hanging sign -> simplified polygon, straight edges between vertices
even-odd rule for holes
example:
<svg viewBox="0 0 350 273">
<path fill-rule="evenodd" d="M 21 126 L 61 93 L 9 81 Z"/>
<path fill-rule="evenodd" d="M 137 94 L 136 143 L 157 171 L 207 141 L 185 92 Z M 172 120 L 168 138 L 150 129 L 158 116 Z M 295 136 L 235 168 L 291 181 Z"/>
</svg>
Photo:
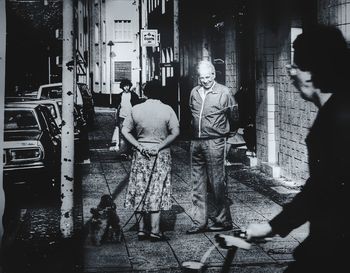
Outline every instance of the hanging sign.
<svg viewBox="0 0 350 273">
<path fill-rule="evenodd" d="M 152 47 L 160 46 L 159 45 L 158 34 L 158 30 L 156 29 L 144 29 L 146 30 L 141 30 L 141 46 Z"/>
</svg>

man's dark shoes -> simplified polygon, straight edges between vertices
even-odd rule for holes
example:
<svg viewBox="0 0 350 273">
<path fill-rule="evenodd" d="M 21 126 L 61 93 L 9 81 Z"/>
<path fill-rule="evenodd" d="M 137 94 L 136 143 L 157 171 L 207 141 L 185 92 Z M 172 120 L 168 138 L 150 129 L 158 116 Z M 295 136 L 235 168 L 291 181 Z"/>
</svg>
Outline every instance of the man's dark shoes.
<svg viewBox="0 0 350 273">
<path fill-rule="evenodd" d="M 208 230 L 204 227 L 193 227 L 186 231 L 186 234 L 193 234 L 202 233 Z"/>
<path fill-rule="evenodd" d="M 232 224 L 227 224 L 227 225 L 216 223 L 208 227 L 208 231 L 212 232 L 216 232 L 232 230 L 233 228 Z"/>
</svg>

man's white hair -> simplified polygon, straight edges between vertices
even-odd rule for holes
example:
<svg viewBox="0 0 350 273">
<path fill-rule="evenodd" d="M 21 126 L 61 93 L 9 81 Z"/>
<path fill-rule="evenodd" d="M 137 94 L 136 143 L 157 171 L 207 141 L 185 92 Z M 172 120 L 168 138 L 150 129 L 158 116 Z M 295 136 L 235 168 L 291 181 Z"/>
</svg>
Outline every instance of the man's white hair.
<svg viewBox="0 0 350 273">
<path fill-rule="evenodd" d="M 215 68 L 211 61 L 205 60 L 203 60 L 199 62 L 196 69 L 197 69 L 197 73 L 199 74 L 199 72 L 204 70 L 208 70 L 214 74 L 215 74 Z"/>
</svg>

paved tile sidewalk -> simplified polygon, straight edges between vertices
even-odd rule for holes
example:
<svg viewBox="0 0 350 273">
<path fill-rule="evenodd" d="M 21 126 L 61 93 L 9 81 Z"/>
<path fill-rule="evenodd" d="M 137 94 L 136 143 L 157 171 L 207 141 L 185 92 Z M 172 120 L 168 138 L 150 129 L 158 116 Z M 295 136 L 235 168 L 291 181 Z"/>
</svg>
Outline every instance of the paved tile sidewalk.
<svg viewBox="0 0 350 273">
<path fill-rule="evenodd" d="M 119 244 L 105 244 L 101 246 L 92 246 L 87 235 L 84 245 L 84 272 L 181 272 L 180 266 L 182 262 L 190 260 L 199 260 L 208 248 L 214 244 L 214 233 L 206 233 L 186 236 L 185 231 L 191 227 L 190 211 L 191 205 L 190 161 L 186 143 L 177 143 L 172 147 L 173 157 L 173 177 L 172 181 L 174 206 L 172 210 L 162 214 L 161 227 L 170 240 L 166 242 L 152 243 L 148 241 L 138 241 L 137 238 L 134 218 L 123 228 L 124 240 Z M 130 161 L 121 161 L 108 148 L 114 126 L 112 113 L 100 112 L 97 116 L 97 124 L 102 124 L 101 129 L 93 131 L 90 135 L 91 163 L 83 166 L 83 182 L 82 186 L 84 223 L 87 227 L 91 217 L 90 208 L 97 205 L 101 196 L 110 192 L 114 198 L 123 226 L 132 215 L 132 211 L 125 209 L 123 205 L 130 166 Z M 250 172 L 248 168 L 238 165 L 227 167 L 228 173 L 229 196 L 232 201 L 231 210 L 233 223 L 236 228 L 243 228 L 252 221 L 261 222 L 270 219 L 281 210 L 281 206 L 251 185 L 252 179 L 235 180 L 238 171 Z M 270 242 L 263 245 L 255 245 L 248 251 L 239 249 L 233 261 L 232 272 L 282 272 L 287 262 L 292 260 L 291 252 L 306 235 L 306 230 L 304 225 L 285 238 L 275 238 Z M 207 261 L 207 272 L 219 272 L 227 252 L 220 248 L 215 248 Z"/>
</svg>

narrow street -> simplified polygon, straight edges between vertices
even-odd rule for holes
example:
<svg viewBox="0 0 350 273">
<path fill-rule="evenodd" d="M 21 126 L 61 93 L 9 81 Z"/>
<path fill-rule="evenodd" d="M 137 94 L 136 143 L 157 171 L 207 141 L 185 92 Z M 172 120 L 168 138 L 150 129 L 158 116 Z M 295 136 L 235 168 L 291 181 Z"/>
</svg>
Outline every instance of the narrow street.
<svg viewBox="0 0 350 273">
<path fill-rule="evenodd" d="M 187 236 L 186 230 L 190 228 L 192 221 L 189 213 L 191 206 L 191 195 L 189 141 L 177 140 L 172 147 L 173 165 L 172 187 L 173 191 L 173 209 L 161 214 L 161 229 L 170 239 L 165 242 L 138 241 L 135 217 L 132 217 L 133 212 L 124 208 L 124 201 L 131 161 L 120 160 L 116 153 L 109 150 L 110 143 L 115 123 L 113 110 L 109 108 L 97 108 L 95 126 L 89 134 L 90 158 L 82 162 L 77 162 L 75 170 L 74 237 L 63 241 L 60 234 L 60 204 L 57 198 L 49 194 L 35 195 L 23 188 L 13 200 L 16 205 L 11 213 L 11 233 L 4 242 L 7 262 L 6 272 L 58 272 L 181 272 L 181 262 L 193 260 L 199 261 L 207 250 L 215 243 L 215 233 L 211 232 Z M 227 167 L 229 196 L 232 202 L 231 211 L 234 228 L 245 228 L 249 222 L 261 222 L 270 219 L 281 210 L 281 205 L 289 200 L 298 192 L 298 188 L 288 186 L 265 175 L 256 168 L 249 167 L 243 164 L 245 151 L 237 149 L 230 152 L 229 157 L 235 164 Z M 249 250 L 239 249 L 234 258 L 230 272 L 281 272 L 292 259 L 292 251 L 306 236 L 306 226 L 302 226 L 285 238 L 276 237 L 264 244 L 255 245 Z M 111 194 L 117 206 L 117 212 L 121 222 L 123 235 L 121 243 L 109 242 L 98 246 L 92 245 L 89 227 L 92 215 L 89 209 L 96 207 L 104 194 Z M 206 261 L 207 272 L 220 272 L 226 257 L 227 251 L 216 247 Z"/>
<path fill-rule="evenodd" d="M 344 250 L 349 236 L 343 215 L 348 213 L 348 171 L 350 147 L 346 138 L 350 129 L 350 99 L 346 91 L 349 87 L 350 1 L 333 0 L 287 1 L 225 0 L 216 1 L 182 0 L 3 0 L 0 5 L 0 105 L 3 121 L 0 125 L 0 145 L 3 152 L 0 176 L 0 273 L 42 273 L 165 272 L 188 273 L 183 267 L 183 262 L 201 262 L 205 268 L 196 272 L 282 273 L 293 260 L 293 251 L 307 236 L 311 225 L 310 244 L 300 256 L 300 266 L 327 269 L 348 260 Z M 162 205 L 172 197 L 172 209 L 160 213 L 160 231 L 158 235 L 158 212 L 145 222 L 146 229 L 152 223 L 152 234 L 138 235 L 138 223 L 133 211 L 124 207 L 129 181 L 131 161 L 128 155 L 122 157 L 110 146 L 117 119 L 120 126 L 132 113 L 135 127 L 125 134 L 130 142 L 135 129 L 139 138 L 136 143 L 141 155 L 140 167 L 144 173 L 153 172 L 156 165 L 160 173 L 168 175 L 170 155 L 166 150 L 165 168 L 161 159 L 151 169 L 142 162 L 146 156 L 159 154 L 155 143 L 171 143 L 172 166 L 171 195 L 168 180 L 163 179 L 162 191 L 155 186 L 155 195 L 160 193 Z M 249 227 L 247 234 L 252 238 L 262 237 L 272 233 L 284 235 L 297 225 L 303 224 L 284 238 L 276 236 L 264 242 L 253 243 L 250 249 L 239 248 L 232 258 L 232 251 L 221 248 L 215 241 L 215 232 L 201 232 L 204 221 L 189 236 L 186 232 L 193 226 L 192 212 L 191 147 L 198 177 L 195 182 L 200 207 L 204 196 L 202 187 L 208 175 L 212 189 L 208 186 L 208 215 L 211 209 L 210 195 L 214 192 L 219 207 L 223 193 L 222 170 L 221 155 L 232 144 L 225 163 L 233 231 L 222 232 L 230 236 Z M 103 228 L 110 224 L 110 219 L 120 223 L 120 241 L 105 240 L 101 246 L 94 242 L 94 236 L 109 237 Z M 148 105 L 155 118 L 142 108 L 135 116 L 132 106 L 154 99 L 167 104 L 164 110 Z M 216 225 L 220 230 L 232 228 L 224 209 L 216 217 Z M 253 223 L 264 223 L 274 218 L 303 188 L 303 194 L 269 225 L 248 226 Z M 117 218 L 114 214 L 114 205 L 96 208 L 103 198 L 116 203 Z M 137 182 L 135 188 L 145 192 L 153 189 L 150 181 L 145 190 Z M 168 120 L 160 122 L 157 118 L 167 111 Z M 198 142 L 191 146 L 189 135 L 196 135 Z M 145 120 L 145 127 L 139 126 L 136 116 Z M 147 123 L 164 126 L 156 129 Z M 163 131 L 159 139 L 157 129 Z"/>
<path fill-rule="evenodd" d="M 97 206 L 102 195 L 111 193 L 117 206 L 117 212 L 121 220 L 124 237 L 121 244 L 110 243 L 99 246 L 92 245 L 88 234 L 84 239 L 84 272 L 181 272 L 181 265 L 183 261 L 195 260 L 199 261 L 208 248 L 214 244 L 215 233 L 207 233 L 192 235 L 186 235 L 185 231 L 191 227 L 191 219 L 189 213 L 191 206 L 191 196 L 189 142 L 179 140 L 172 146 L 173 162 L 173 210 L 162 213 L 161 222 L 161 228 L 170 239 L 166 242 L 160 242 L 138 241 L 137 236 L 136 221 L 134 217 L 124 226 L 132 215 L 132 211 L 125 209 L 123 205 L 128 181 L 128 175 L 131 162 L 119 160 L 114 152 L 109 151 L 109 147 L 114 125 L 113 111 L 106 108 L 99 108 L 97 112 L 96 126 L 90 134 L 90 164 L 82 165 L 82 177 L 83 215 L 85 228 L 87 231 L 91 218 L 90 208 Z M 265 176 L 256 169 L 247 167 L 238 161 L 242 159 L 243 153 L 236 150 L 229 155 L 237 162 L 232 166 L 227 167 L 228 174 L 229 196 L 232 202 L 231 209 L 232 217 L 235 228 L 244 228 L 250 222 L 262 222 L 270 219 L 281 210 L 281 205 L 293 197 L 297 190 L 289 187 L 285 187 L 279 182 Z M 232 266 L 232 272 L 282 272 L 288 262 L 292 260 L 291 252 L 306 235 L 306 229 L 303 225 L 285 238 L 274 238 L 265 244 L 255 245 L 249 250 L 239 249 L 235 256 Z M 206 262 L 208 267 L 207 272 L 219 272 L 224 262 L 227 251 L 216 247 Z"/>
</svg>

